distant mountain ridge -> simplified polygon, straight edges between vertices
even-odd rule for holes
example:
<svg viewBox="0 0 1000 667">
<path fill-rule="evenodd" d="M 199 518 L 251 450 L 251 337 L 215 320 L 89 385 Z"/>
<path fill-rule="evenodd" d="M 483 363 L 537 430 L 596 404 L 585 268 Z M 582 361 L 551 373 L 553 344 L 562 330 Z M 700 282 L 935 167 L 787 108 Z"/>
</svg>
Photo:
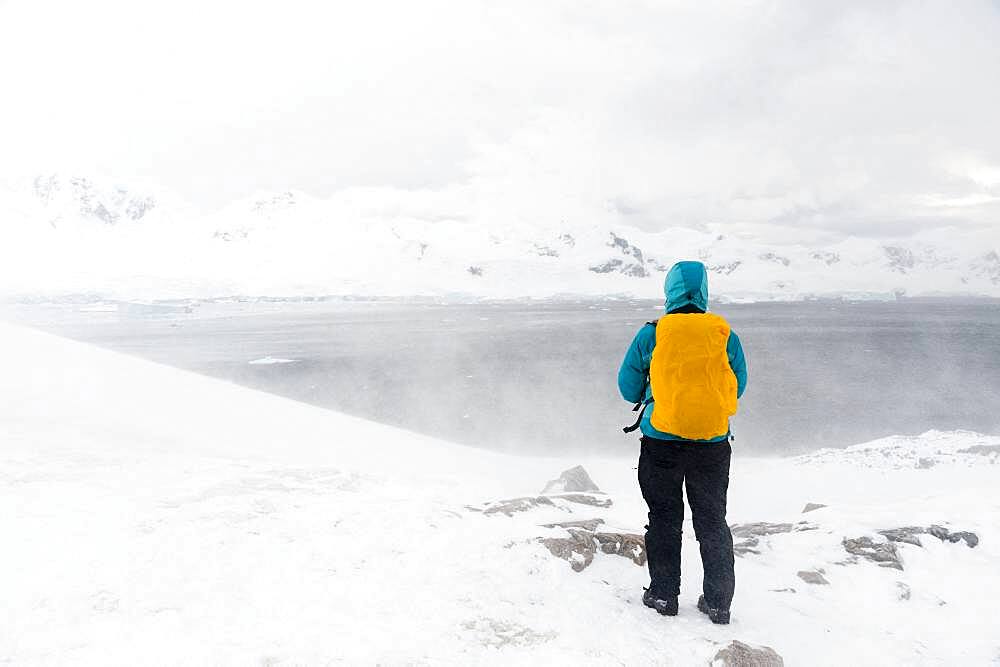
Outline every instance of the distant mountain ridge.
<svg viewBox="0 0 1000 667">
<path fill-rule="evenodd" d="M 62 220 L 65 216 L 74 214 L 85 219 L 91 219 L 107 224 L 115 224 L 122 221 L 138 221 L 156 208 L 157 202 L 153 196 L 133 195 L 124 187 L 115 187 L 101 190 L 90 179 L 79 177 L 71 177 L 63 179 L 56 175 L 37 176 L 34 181 L 34 193 L 43 206 L 54 214 L 51 222 Z"/>
<path fill-rule="evenodd" d="M 893 239 L 825 235 L 806 229 L 778 226 L 706 225 L 702 228 L 675 227 L 652 233 L 632 226 L 613 206 L 578 220 L 503 218 L 488 204 L 456 191 L 412 192 L 376 188 L 352 189 L 322 200 L 297 191 L 266 193 L 237 201 L 213 213 L 200 213 L 167 193 L 106 183 L 86 177 L 51 174 L 35 177 L 26 190 L 0 193 L 0 240 L 5 248 L 17 248 L 21 262 L 8 263 L 7 295 L 94 291 L 115 296 L 190 296 L 340 294 L 365 295 L 461 295 L 503 298 L 614 294 L 644 296 L 658 293 L 661 276 L 675 260 L 702 260 L 712 275 L 715 295 L 733 300 L 798 299 L 819 296 L 883 297 L 948 293 L 1000 297 L 1000 232 L 996 229 L 961 230 L 946 228 Z"/>
</svg>

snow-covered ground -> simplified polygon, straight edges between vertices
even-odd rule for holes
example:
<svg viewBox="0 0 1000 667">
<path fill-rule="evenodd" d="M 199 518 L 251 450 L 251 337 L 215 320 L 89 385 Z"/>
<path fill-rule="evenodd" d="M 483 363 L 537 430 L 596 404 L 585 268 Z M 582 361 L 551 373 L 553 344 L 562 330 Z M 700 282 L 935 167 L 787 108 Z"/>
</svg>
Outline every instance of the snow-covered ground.
<svg viewBox="0 0 1000 667">
<path fill-rule="evenodd" d="M 604 519 L 599 531 L 637 533 L 645 522 L 631 459 L 563 460 L 506 456 L 446 443 L 36 332 L 0 325 L 0 343 L 5 350 L 0 398 L 0 662 L 62 664 L 705 664 L 731 639 L 773 647 L 789 665 L 994 664 L 1000 661 L 995 602 L 999 597 L 1000 439 L 969 433 L 930 433 L 786 460 L 742 458 L 736 448 L 730 502 L 732 524 L 770 522 L 771 527 L 738 526 L 737 595 L 730 627 L 712 626 L 695 608 L 701 568 L 690 524 L 685 529 L 684 586 L 679 617 L 661 618 L 639 602 L 647 572 L 628 558 L 597 551 L 592 564 L 578 573 L 537 539 L 567 537 L 565 529 L 543 527 L 556 521 Z M 484 512 L 493 500 L 536 496 L 549 479 L 581 462 L 612 504 L 607 508 L 557 499 L 522 512 Z M 933 525 L 977 535 L 976 547 L 923 534 L 889 544 L 879 530 Z M 890 568 L 847 551 L 843 540 L 866 537 L 872 554 L 895 554 Z M 803 514 L 807 501 L 827 506 Z"/>
</svg>

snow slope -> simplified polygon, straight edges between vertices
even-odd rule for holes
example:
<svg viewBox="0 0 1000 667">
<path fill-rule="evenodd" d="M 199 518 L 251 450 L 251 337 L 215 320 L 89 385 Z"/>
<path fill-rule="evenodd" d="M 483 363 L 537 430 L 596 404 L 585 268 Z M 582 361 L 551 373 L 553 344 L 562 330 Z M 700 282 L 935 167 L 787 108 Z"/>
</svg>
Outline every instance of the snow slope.
<svg viewBox="0 0 1000 667">
<path fill-rule="evenodd" d="M 940 227 L 896 239 L 830 233 L 788 223 L 669 226 L 658 232 L 643 231 L 621 205 L 566 199 L 559 208 L 532 208 L 532 201 L 515 201 L 507 193 L 456 187 L 439 190 L 404 191 L 381 188 L 353 188 L 321 200 L 300 192 L 262 193 L 211 212 L 199 212 L 153 187 L 112 185 L 93 179 L 57 174 L 38 177 L 18 190 L 0 190 L 0 297 L 17 298 L 89 293 L 117 299 L 321 295 L 515 297 L 619 294 L 645 297 L 659 294 L 664 270 L 680 258 L 704 260 L 712 274 L 714 295 L 730 299 L 795 299 L 817 296 L 880 297 L 942 293 L 1000 296 L 1000 227 Z"/>
<path fill-rule="evenodd" d="M 990 664 L 1000 660 L 1000 642 L 993 611 L 1000 589 L 996 569 L 1000 498 L 996 483 L 999 439 L 965 433 L 929 433 L 911 441 L 921 458 L 908 460 L 903 439 L 869 446 L 890 452 L 872 457 L 828 452 L 787 460 L 734 459 L 730 506 L 732 523 L 787 522 L 797 529 L 764 536 L 737 561 L 738 588 L 732 626 L 714 627 L 693 608 L 700 582 L 696 542 L 686 525 L 684 589 L 678 618 L 661 618 L 639 603 L 646 572 L 627 558 L 601 553 L 580 573 L 536 539 L 566 534 L 542 525 L 556 521 L 601 518 L 609 529 L 640 533 L 645 518 L 630 459 L 582 461 L 614 504 L 607 508 L 558 502 L 508 516 L 480 511 L 489 500 L 533 495 L 574 461 L 503 456 L 453 445 L 31 331 L 0 325 L 0 342 L 6 352 L 0 398 L 0 591 L 0 661 L 16 664 L 706 664 L 730 639 L 774 647 L 790 665 Z M 979 535 L 976 548 L 923 536 L 922 545 L 898 544 L 902 571 L 847 555 L 841 540 L 882 529 L 933 524 Z M 829 584 L 807 584 L 796 572 L 820 570 Z M 828 507 L 800 514 L 809 500 Z"/>
</svg>

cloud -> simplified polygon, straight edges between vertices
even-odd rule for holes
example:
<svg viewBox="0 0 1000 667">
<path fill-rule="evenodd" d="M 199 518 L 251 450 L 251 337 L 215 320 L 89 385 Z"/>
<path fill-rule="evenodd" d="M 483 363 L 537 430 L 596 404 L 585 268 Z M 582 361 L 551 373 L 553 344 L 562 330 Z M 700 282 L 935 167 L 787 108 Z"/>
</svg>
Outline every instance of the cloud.
<svg viewBox="0 0 1000 667">
<path fill-rule="evenodd" d="M 0 64 L 7 87 L 0 117 L 0 143 L 6 147 L 0 171 L 8 174 L 66 166 L 158 181 L 209 207 L 263 189 L 297 188 L 323 197 L 352 186 L 461 191 L 469 220 L 544 223 L 561 218 L 626 221 L 644 227 L 777 223 L 843 233 L 894 235 L 942 225 L 996 225 L 1000 140 L 994 126 L 1000 103 L 1000 10 L 995 2 L 798 3 L 790 0 L 733 2 L 485 2 L 207 2 L 141 3 L 107 0 L 86 3 L 16 0 L 0 5 Z"/>
</svg>

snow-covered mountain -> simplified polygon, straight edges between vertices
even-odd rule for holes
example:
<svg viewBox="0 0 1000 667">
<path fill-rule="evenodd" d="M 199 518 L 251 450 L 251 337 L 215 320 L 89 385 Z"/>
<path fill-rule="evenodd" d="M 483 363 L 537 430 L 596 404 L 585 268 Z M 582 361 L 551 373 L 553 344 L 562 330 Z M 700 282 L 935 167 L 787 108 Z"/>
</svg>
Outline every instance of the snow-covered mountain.
<svg viewBox="0 0 1000 667">
<path fill-rule="evenodd" d="M 50 215 L 50 223 L 57 226 L 65 221 L 70 216 L 86 220 L 93 220 L 108 225 L 139 221 L 157 209 L 157 199 L 148 195 L 134 195 L 122 186 L 102 190 L 87 178 L 71 177 L 64 179 L 55 174 L 46 176 L 39 176 L 34 181 L 34 193 L 43 207 Z"/>
<path fill-rule="evenodd" d="M 1000 587 L 997 575 L 1000 438 L 962 432 L 891 438 L 844 450 L 825 450 L 794 459 L 753 459 L 735 449 L 728 511 L 737 551 L 737 590 L 731 626 L 714 626 L 694 607 L 701 585 L 698 548 L 690 522 L 685 523 L 680 615 L 666 619 L 641 605 L 642 586 L 648 584 L 642 529 L 646 513 L 630 458 L 584 460 L 585 474 L 573 473 L 577 460 L 510 456 L 455 445 L 44 334 L 0 325 L 0 345 L 8 352 L 0 394 L 0 533 L 8 537 L 0 554 L 0 661 L 16 664 L 444 664 L 705 665 L 780 665 L 770 647 L 790 665 L 992 665 L 1000 656 L 994 608 Z M 743 662 L 718 657 L 734 650 L 754 650 L 759 661 Z"/>
<path fill-rule="evenodd" d="M 35 176 L 29 183 L 21 183 L 9 196 L 19 201 L 22 215 L 42 221 L 55 228 L 71 229 L 77 226 L 123 226 L 131 224 L 170 224 L 178 218 L 190 215 L 190 209 L 174 196 L 160 188 L 147 184 L 138 187 L 90 177 L 59 173 L 48 173 Z"/>
<path fill-rule="evenodd" d="M 620 207 L 608 206 L 599 211 L 568 210 L 566 216 L 532 216 L 477 197 L 460 188 L 415 192 L 380 188 L 354 188 L 322 200 L 300 192 L 265 193 L 201 214 L 170 196 L 71 176 L 48 175 L 35 178 L 28 188 L 0 194 L 0 238 L 9 255 L 3 277 L 6 296 L 92 292 L 114 297 L 225 296 L 236 294 L 283 296 L 319 294 L 509 297 L 568 295 L 658 295 L 663 272 L 676 260 L 693 258 L 705 262 L 712 274 L 714 295 L 734 300 L 806 298 L 816 296 L 892 297 L 896 295 L 958 294 L 1000 296 L 1000 229 L 941 228 L 895 239 L 837 235 L 779 225 L 706 225 L 701 228 L 675 227 L 651 233 L 632 225 Z"/>
</svg>

